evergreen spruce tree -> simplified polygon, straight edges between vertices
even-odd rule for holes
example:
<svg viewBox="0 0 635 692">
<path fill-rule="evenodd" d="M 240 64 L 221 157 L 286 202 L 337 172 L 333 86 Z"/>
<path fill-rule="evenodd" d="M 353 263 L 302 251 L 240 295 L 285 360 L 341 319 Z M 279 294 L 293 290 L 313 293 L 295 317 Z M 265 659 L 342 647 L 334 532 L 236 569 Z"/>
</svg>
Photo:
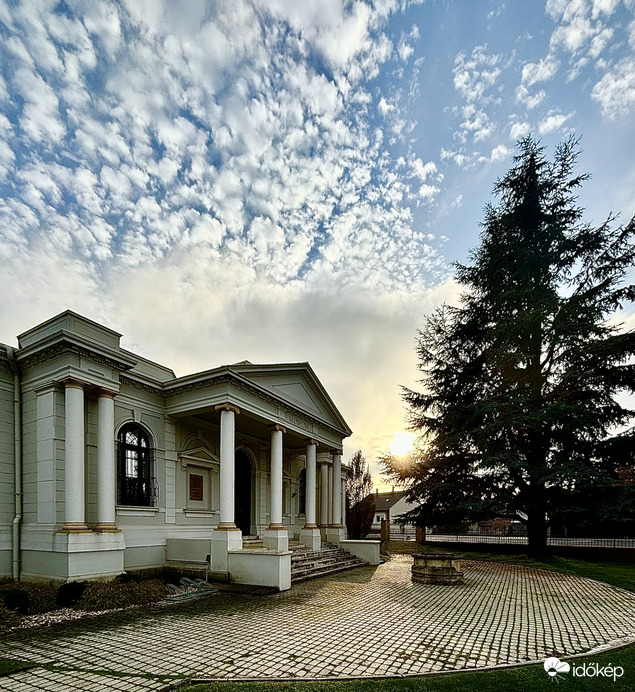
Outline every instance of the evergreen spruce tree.
<svg viewBox="0 0 635 692">
<path fill-rule="evenodd" d="M 615 446 L 615 430 L 628 424 L 633 413 L 619 402 L 615 395 L 635 389 L 635 334 L 609 321 L 617 309 L 635 297 L 635 287 L 628 282 L 635 264 L 635 222 L 613 230 L 613 218 L 596 228 L 584 223 L 575 192 L 587 176 L 572 173 L 579 149 L 573 138 L 557 147 L 553 161 L 546 160 L 543 148 L 530 137 L 520 141 L 514 167 L 493 188 L 500 202 L 486 206 L 480 245 L 472 254 L 470 265 L 456 265 L 456 278 L 465 288 L 459 307 L 445 306 L 429 317 L 419 335 L 418 352 L 423 392 L 404 390 L 412 427 L 421 433 L 419 449 L 410 465 L 385 457 L 387 475 L 409 488 L 409 499 L 419 505 L 408 518 L 416 523 L 445 523 L 503 515 L 526 517 L 530 553 L 545 551 L 548 517 L 563 511 L 588 511 L 590 497 L 616 485 L 616 462 L 611 450 L 619 447 L 632 464 L 633 438 L 626 433 Z"/>
</svg>

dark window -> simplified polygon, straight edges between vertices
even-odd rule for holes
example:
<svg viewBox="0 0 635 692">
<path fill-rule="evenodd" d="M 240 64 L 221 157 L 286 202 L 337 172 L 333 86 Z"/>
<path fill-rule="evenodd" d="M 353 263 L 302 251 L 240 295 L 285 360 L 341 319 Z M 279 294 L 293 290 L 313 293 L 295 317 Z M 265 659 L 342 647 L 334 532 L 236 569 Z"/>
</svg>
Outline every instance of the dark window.
<svg viewBox="0 0 635 692">
<path fill-rule="evenodd" d="M 303 515 L 306 513 L 306 469 L 303 468 L 300 472 L 299 477 L 298 504 L 298 514 Z"/>
<path fill-rule="evenodd" d="M 127 424 L 120 431 L 118 437 L 118 504 L 122 505 L 143 506 L 154 506 L 156 484 L 153 473 L 153 453 L 148 435 L 137 424 Z"/>
</svg>

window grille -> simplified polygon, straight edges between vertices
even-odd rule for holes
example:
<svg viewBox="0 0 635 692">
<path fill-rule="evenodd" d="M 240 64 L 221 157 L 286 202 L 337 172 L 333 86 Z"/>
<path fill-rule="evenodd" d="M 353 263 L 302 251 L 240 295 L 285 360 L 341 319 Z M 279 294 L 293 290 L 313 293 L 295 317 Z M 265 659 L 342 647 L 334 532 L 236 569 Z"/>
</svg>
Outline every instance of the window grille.
<svg viewBox="0 0 635 692">
<path fill-rule="evenodd" d="M 118 504 L 132 506 L 155 506 L 158 498 L 158 484 L 154 472 L 155 468 L 154 451 L 151 446 L 149 437 L 137 424 L 126 424 L 120 431 L 118 437 Z"/>
</svg>

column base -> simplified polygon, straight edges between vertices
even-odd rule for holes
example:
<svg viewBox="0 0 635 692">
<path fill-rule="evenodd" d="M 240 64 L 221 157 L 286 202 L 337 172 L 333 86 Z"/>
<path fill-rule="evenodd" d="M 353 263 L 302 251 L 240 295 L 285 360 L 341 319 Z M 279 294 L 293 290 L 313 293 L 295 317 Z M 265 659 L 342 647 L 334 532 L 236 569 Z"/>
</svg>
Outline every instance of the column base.
<svg viewBox="0 0 635 692">
<path fill-rule="evenodd" d="M 239 530 L 233 522 L 222 522 L 218 524 L 218 525 L 215 529 L 215 531 L 237 531 Z"/>
<path fill-rule="evenodd" d="M 93 531 L 100 533 L 119 533 L 122 531 L 118 527 L 115 522 L 100 522 L 94 526 Z"/>
<path fill-rule="evenodd" d="M 92 533 L 91 529 L 83 522 L 65 522 L 61 528 L 59 533 Z"/>
<path fill-rule="evenodd" d="M 211 539 L 211 570 L 215 572 L 228 572 L 228 560 L 227 556 L 229 550 L 238 550 L 242 549 L 242 532 L 237 527 L 230 528 L 220 526 L 213 531 Z"/>
<path fill-rule="evenodd" d="M 319 550 L 321 546 L 321 537 L 319 528 L 316 527 L 312 528 L 308 528 L 306 527 L 301 530 L 300 537 L 300 543 L 307 546 L 312 550 Z"/>
<path fill-rule="evenodd" d="M 288 551 L 288 534 L 286 528 L 271 528 L 271 526 L 263 533 L 263 545 L 267 548 L 271 550 L 284 551 Z"/>
<path fill-rule="evenodd" d="M 344 528 L 340 526 L 330 526 L 326 531 L 326 538 L 327 542 L 332 543 L 338 544 L 346 538 L 346 533 Z"/>
</svg>

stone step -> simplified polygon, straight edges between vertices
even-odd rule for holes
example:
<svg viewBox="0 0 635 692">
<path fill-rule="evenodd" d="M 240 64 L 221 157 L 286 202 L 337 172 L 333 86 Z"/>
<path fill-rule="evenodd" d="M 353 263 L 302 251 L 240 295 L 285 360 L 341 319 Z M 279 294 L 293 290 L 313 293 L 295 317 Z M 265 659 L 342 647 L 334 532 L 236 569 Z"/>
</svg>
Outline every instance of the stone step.
<svg viewBox="0 0 635 692">
<path fill-rule="evenodd" d="M 362 560 L 336 545 L 322 544 L 322 549 L 315 551 L 307 549 L 303 550 L 296 550 L 291 557 L 291 579 L 292 583 L 322 576 L 366 565 Z"/>
<path fill-rule="evenodd" d="M 292 565 L 291 574 L 302 572 L 309 570 L 317 571 L 321 569 L 327 569 L 335 565 L 344 564 L 355 562 L 362 564 L 364 563 L 355 556 L 350 556 L 347 558 L 342 558 L 335 560 L 320 560 L 294 565 Z"/>
<path fill-rule="evenodd" d="M 314 556 L 299 560 L 292 560 L 291 564 L 292 568 L 300 568 L 308 565 L 319 564 L 328 564 L 350 559 L 352 555 L 331 555 L 327 556 Z"/>
<path fill-rule="evenodd" d="M 310 551 L 292 554 L 291 558 L 292 564 L 295 563 L 310 560 L 334 557 L 345 557 L 350 554 L 345 551 L 339 551 L 330 550 L 326 551 Z"/>
<path fill-rule="evenodd" d="M 291 582 L 295 583 L 313 578 L 317 578 L 331 574 L 356 568 L 357 567 L 361 567 L 367 564 L 359 560 L 355 560 L 345 563 L 337 563 L 333 566 L 327 569 L 323 569 L 318 571 L 310 570 L 299 573 L 292 573 Z"/>
</svg>

